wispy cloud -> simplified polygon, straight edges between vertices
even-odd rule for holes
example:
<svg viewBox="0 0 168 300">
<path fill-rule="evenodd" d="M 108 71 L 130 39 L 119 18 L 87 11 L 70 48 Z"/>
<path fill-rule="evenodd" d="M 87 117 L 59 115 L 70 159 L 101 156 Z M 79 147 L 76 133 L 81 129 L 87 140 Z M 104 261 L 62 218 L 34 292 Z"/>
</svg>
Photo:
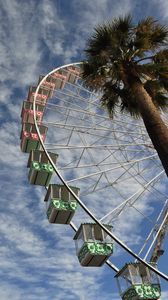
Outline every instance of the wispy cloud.
<svg viewBox="0 0 168 300">
<path fill-rule="evenodd" d="M 22 154 L 19 147 L 20 121 L 20 113 L 22 101 L 26 99 L 29 84 L 37 84 L 39 73 L 46 73 L 57 65 L 82 59 L 86 42 L 93 28 L 97 23 L 106 21 L 112 18 L 130 11 L 136 10 L 136 3 L 130 0 L 114 2 L 110 0 L 98 0 L 90 1 L 85 0 L 59 1 L 43 0 L 37 1 L 1 0 L 0 56 L 1 86 L 0 98 L 1 104 L 0 155 L 1 199 L 0 203 L 1 215 L 0 223 L 1 243 L 0 251 L 1 281 L 0 299 L 5 300 L 10 299 L 15 300 L 20 300 L 24 298 L 28 300 L 70 299 L 75 300 L 98 299 L 119 299 L 113 277 L 114 273 L 105 266 L 101 268 L 81 268 L 75 253 L 75 247 L 73 239 L 74 232 L 67 226 L 52 225 L 48 223 L 45 213 L 45 207 L 43 200 L 46 192 L 44 188 L 29 185 L 27 177 L 28 172 L 27 165 L 28 154 Z M 132 208 L 118 223 L 115 232 L 130 245 L 140 245 L 140 235 L 141 217 Z M 100 191 L 98 199 L 94 194 L 83 198 L 88 207 L 99 217 L 115 207 L 119 194 L 114 187 L 112 196 L 109 188 L 104 191 Z M 139 188 L 139 184 L 135 182 L 130 187 L 129 178 L 125 178 L 120 192 L 123 198 L 129 191 L 130 195 L 134 190 Z M 150 202 L 145 195 L 138 209 L 150 216 L 152 212 Z M 87 217 L 80 209 L 73 221 L 78 225 L 83 221 L 87 221 Z M 158 9 L 166 19 L 167 13 L 167 3 L 160 0 L 158 4 Z M 162 181 L 160 189 L 166 193 L 166 183 Z M 58 134 L 50 132 L 48 136 L 50 141 Z M 68 154 L 62 151 L 60 159 L 65 160 Z M 117 261 L 120 254 L 118 249 L 114 259 Z M 163 292 L 162 299 L 167 299 L 167 292 Z M 85 181 L 80 186 L 84 187 Z M 116 170 L 114 178 L 118 174 Z M 73 158 L 70 153 L 69 159 Z M 81 171 L 81 175 L 85 173 Z"/>
</svg>

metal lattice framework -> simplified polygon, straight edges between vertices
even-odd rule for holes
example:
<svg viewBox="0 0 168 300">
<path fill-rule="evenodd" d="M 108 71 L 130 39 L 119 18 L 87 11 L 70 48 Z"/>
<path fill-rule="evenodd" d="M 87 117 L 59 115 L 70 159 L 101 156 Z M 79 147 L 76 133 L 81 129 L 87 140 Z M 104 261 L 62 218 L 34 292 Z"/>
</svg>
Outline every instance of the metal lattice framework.
<svg viewBox="0 0 168 300">
<path fill-rule="evenodd" d="M 108 235 L 112 237 L 114 241 L 137 260 L 144 264 L 163 278 L 168 280 L 168 276 L 153 267 L 147 261 L 157 261 L 162 248 L 167 228 L 168 195 L 164 187 L 167 179 L 162 167 L 141 120 L 134 120 L 128 115 L 117 112 L 111 121 L 106 112 L 100 105 L 100 96 L 86 89 L 80 76 L 80 69 L 81 63 L 75 63 L 55 69 L 41 79 L 35 91 L 33 104 L 34 114 L 34 122 L 41 145 L 56 173 L 55 181 L 62 182 L 80 205 L 84 212 L 94 221 L 99 224 Z M 36 103 L 38 103 L 38 94 L 40 89 L 48 90 L 50 100 L 46 103 L 43 124 L 48 127 L 47 139 L 44 144 L 36 118 Z M 53 89 L 45 84 L 57 71 L 64 76 L 74 76 L 74 81 L 65 82 L 60 78 L 61 87 Z M 132 238 L 136 237 L 134 246 L 131 240 L 129 247 L 129 241 L 123 242 L 123 230 L 122 223 L 126 224 L 127 217 L 133 224 L 136 218 L 135 234 L 132 227 Z M 57 165 L 54 164 L 50 156 L 49 151 L 55 152 L 59 157 Z M 73 183 L 80 188 L 80 199 L 70 187 Z M 114 226 L 114 233 L 110 232 L 103 224 L 105 222 Z M 107 263 L 116 273 L 119 268 L 108 260 Z M 71 222 L 71 227 L 76 231 L 77 227 Z M 74 75 L 74 69 L 79 70 L 78 75 Z M 166 122 L 166 116 L 162 115 Z M 102 199 L 105 199 L 102 207 Z"/>
</svg>

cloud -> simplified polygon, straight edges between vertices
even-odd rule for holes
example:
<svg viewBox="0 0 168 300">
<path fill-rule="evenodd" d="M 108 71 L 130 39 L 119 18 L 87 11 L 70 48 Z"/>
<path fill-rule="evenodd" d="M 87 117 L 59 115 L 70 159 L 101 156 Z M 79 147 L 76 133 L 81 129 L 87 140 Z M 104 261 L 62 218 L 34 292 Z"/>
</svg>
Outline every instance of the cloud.
<svg viewBox="0 0 168 300">
<path fill-rule="evenodd" d="M 22 102 L 27 97 L 28 85 L 37 83 L 39 74 L 46 73 L 59 64 L 68 63 L 82 58 L 87 39 L 96 24 L 134 9 L 134 5 L 128 0 L 115 3 L 109 0 L 99 1 L 76 0 L 64 2 L 60 1 L 25 1 L 7 0 L 1 1 L 0 57 L 1 79 L 1 89 L 0 98 L 1 104 L 0 155 L 1 197 L 0 208 L 1 212 L 0 225 L 1 239 L 0 258 L 1 274 L 1 284 L 0 299 L 5 300 L 11 298 L 15 300 L 23 299 L 30 300 L 67 299 L 77 300 L 94 299 L 119 299 L 112 276 L 115 274 L 105 266 L 101 268 L 82 268 L 79 263 L 75 251 L 75 247 L 73 239 L 74 233 L 69 226 L 53 225 L 48 223 L 44 201 L 46 188 L 29 185 L 27 177 L 28 171 L 27 166 L 28 154 L 21 153 L 19 145 L 20 123 L 20 113 Z M 108 173 L 107 177 L 101 176 L 96 192 L 90 194 L 86 187 L 86 180 L 79 181 L 83 201 L 98 218 L 100 218 L 115 207 L 129 195 L 138 190 L 141 185 L 146 183 L 155 173 L 159 172 L 159 167 L 155 167 L 152 160 L 148 165 L 144 163 L 139 163 L 139 168 L 143 177 L 137 174 L 138 182 L 132 178 L 137 172 L 137 165 L 133 168 L 125 167 L 131 173 L 126 175 L 117 169 Z M 144 228 L 141 215 L 133 208 L 129 208 L 118 219 L 114 232 L 131 246 L 138 248 L 142 240 L 140 231 Z M 155 190 L 144 193 L 136 208 L 149 217 L 153 216 L 152 200 L 159 209 L 160 202 L 165 200 L 165 195 L 161 196 L 161 192 L 167 194 L 166 181 L 164 178 L 153 186 L 160 192 Z M 68 162 L 79 159 L 80 151 L 61 150 L 57 165 L 61 168 Z M 88 150 L 83 156 L 83 163 L 100 161 L 111 153 L 107 150 L 102 151 Z M 73 176 L 84 176 L 91 170 L 82 168 L 62 172 L 68 180 Z M 58 139 L 60 143 L 66 142 L 62 137 L 65 131 L 59 132 L 54 128 L 48 131 L 48 142 Z M 79 208 L 73 220 L 77 227 L 82 222 L 90 221 L 87 215 Z M 117 253 L 112 258 L 118 265 L 122 264 L 121 259 L 127 255 L 117 249 Z M 82 139 L 78 134 L 74 135 L 74 143 L 83 144 Z M 82 136 L 88 143 L 92 142 L 93 137 L 83 133 Z M 99 176 L 92 177 L 88 183 L 94 187 Z M 124 156 L 113 151 L 117 159 L 127 160 Z M 166 2 L 160 1 L 158 6 L 165 8 L 166 15 Z M 84 123 L 89 122 L 94 124 L 95 118 L 87 118 Z M 114 183 L 104 189 L 103 185 L 108 185 L 108 179 Z M 118 139 L 124 139 L 124 134 L 118 134 Z M 166 299 L 168 292 L 164 291 L 162 298 Z M 95 166 L 91 172 L 101 170 Z M 113 154 L 108 161 L 111 167 Z M 110 166 L 100 166 L 103 171 Z M 52 182 L 58 182 L 55 176 Z M 121 126 L 116 124 L 115 130 Z M 54 122 L 56 115 L 54 112 L 53 118 Z M 64 120 L 57 114 L 58 119 Z"/>
<path fill-rule="evenodd" d="M 166 300 L 168 297 L 168 291 L 163 291 L 161 296 L 161 300 Z"/>
<path fill-rule="evenodd" d="M 64 53 L 64 46 L 63 44 L 65 39 L 66 33 L 66 29 L 65 22 L 63 18 L 61 19 L 59 15 L 58 14 L 58 9 L 56 4 L 54 1 L 50 1 L 46 0 L 48 1 L 42 1 L 40 7 L 39 5 L 39 9 L 38 20 L 42 19 L 41 25 L 39 31 L 40 31 L 40 35 L 44 42 L 48 48 L 48 49 L 52 54 L 60 56 Z"/>
<path fill-rule="evenodd" d="M 157 4 L 157 8 L 160 15 L 164 19 L 164 23 L 167 19 L 168 15 L 168 5 L 167 1 L 163 0 L 157 0 L 159 1 L 153 0 L 153 2 L 156 6 Z"/>
<path fill-rule="evenodd" d="M 12 85 L 20 87 L 31 82 L 33 77 L 38 75 L 38 66 L 39 60 L 41 56 L 41 51 L 39 47 L 38 35 L 37 30 L 32 28 L 36 28 L 36 19 L 33 15 L 33 11 L 37 10 L 34 1 L 29 1 L 29 4 L 25 2 L 19 3 L 21 2 L 8 0 L 5 2 L 2 1 L 1 6 L 1 21 L 2 26 L 0 32 L 0 37 L 2 41 L 0 48 L 1 56 L 1 65 L 3 77 L 2 75 L 1 80 L 4 81 L 10 81 Z"/>
</svg>

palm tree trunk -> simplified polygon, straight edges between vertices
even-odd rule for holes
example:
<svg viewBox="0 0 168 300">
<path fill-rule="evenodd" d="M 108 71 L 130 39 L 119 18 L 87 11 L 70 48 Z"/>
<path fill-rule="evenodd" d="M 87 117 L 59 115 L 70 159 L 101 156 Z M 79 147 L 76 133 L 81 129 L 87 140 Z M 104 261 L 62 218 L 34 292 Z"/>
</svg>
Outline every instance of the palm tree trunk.
<svg viewBox="0 0 168 300">
<path fill-rule="evenodd" d="M 143 84 L 139 81 L 141 80 L 136 80 L 134 79 L 131 83 L 130 85 L 131 91 L 135 96 L 137 100 L 140 112 L 145 125 L 146 129 L 155 149 L 157 149 L 156 150 L 164 168 L 167 175 L 168 177 L 168 129 L 164 122 L 163 121 L 159 112 L 156 108 L 151 98 L 143 86 Z"/>
</svg>

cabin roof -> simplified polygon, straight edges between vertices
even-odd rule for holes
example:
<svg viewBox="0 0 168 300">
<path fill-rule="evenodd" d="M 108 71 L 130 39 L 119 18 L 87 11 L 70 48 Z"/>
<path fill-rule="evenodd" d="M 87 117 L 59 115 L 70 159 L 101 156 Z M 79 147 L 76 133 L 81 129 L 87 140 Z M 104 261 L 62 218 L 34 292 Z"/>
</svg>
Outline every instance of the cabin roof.
<svg viewBox="0 0 168 300">
<path fill-rule="evenodd" d="M 82 223 L 78 229 L 73 239 L 75 240 L 79 238 L 78 237 L 82 230 L 83 226 L 88 225 L 93 225 L 100 226 L 96 223 L 93 223 L 90 222 L 86 223 Z M 112 225 L 106 224 L 102 224 L 109 230 L 113 229 L 112 228 Z"/>
</svg>

